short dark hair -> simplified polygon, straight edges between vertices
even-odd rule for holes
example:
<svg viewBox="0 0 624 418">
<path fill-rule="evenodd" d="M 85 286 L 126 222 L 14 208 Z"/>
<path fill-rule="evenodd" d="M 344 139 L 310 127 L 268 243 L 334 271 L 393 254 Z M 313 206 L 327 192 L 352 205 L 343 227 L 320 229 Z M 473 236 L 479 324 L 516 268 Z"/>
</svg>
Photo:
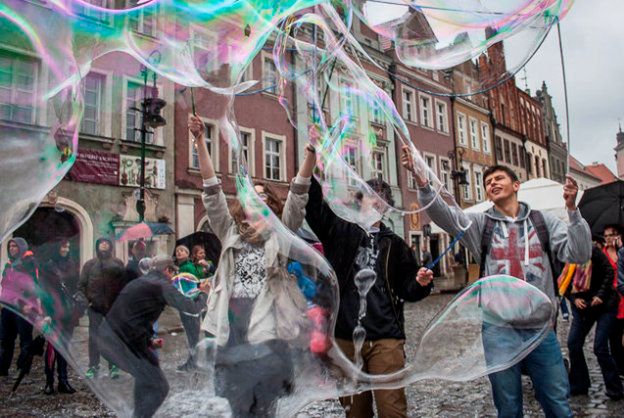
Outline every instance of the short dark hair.
<svg viewBox="0 0 624 418">
<path fill-rule="evenodd" d="M 394 206 L 394 201 L 392 195 L 392 189 L 388 183 L 380 179 L 371 179 L 366 182 L 368 186 L 370 186 L 389 206 Z M 362 195 L 361 192 L 359 195 L 361 200 Z"/>
<path fill-rule="evenodd" d="M 621 225 L 617 224 L 613 223 L 615 224 L 608 224 L 604 226 L 603 231 L 603 235 L 607 228 L 614 229 L 619 235 L 623 235 L 623 229 Z"/>
<path fill-rule="evenodd" d="M 483 173 L 483 182 L 485 183 L 487 177 L 491 175 L 495 172 L 501 171 L 508 175 L 513 182 L 518 182 L 519 180 L 517 175 L 510 167 L 503 165 L 492 165 L 487 168 Z"/>
</svg>

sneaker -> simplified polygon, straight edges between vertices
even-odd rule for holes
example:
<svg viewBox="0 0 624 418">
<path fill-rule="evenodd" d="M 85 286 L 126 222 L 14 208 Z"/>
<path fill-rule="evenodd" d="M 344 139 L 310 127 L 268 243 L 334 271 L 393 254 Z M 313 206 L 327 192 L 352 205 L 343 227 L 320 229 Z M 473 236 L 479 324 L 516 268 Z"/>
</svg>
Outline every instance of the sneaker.
<svg viewBox="0 0 624 418">
<path fill-rule="evenodd" d="M 120 375 L 120 374 L 118 366 L 114 365 L 111 365 L 109 371 L 109 375 L 111 379 L 118 379 Z"/>
<path fill-rule="evenodd" d="M 197 366 L 194 362 L 190 361 L 188 361 L 183 364 L 177 367 L 177 371 L 182 372 L 190 372 L 195 371 L 199 368 Z"/>
<path fill-rule="evenodd" d="M 85 377 L 88 379 L 93 379 L 97 377 L 98 373 L 98 367 L 94 367 L 96 366 L 92 367 L 89 367 L 89 368 L 85 374 Z"/>
</svg>

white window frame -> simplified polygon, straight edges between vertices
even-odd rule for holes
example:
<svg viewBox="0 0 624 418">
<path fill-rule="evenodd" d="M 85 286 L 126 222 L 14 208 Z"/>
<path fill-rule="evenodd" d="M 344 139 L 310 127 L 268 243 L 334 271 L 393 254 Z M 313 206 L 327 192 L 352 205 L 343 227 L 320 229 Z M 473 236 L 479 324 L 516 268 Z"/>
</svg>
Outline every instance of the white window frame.
<svg viewBox="0 0 624 418">
<path fill-rule="evenodd" d="M 468 129 L 470 138 L 470 145 L 472 149 L 476 150 L 480 150 L 479 124 L 477 119 L 473 117 L 469 117 L 468 125 Z"/>
<path fill-rule="evenodd" d="M 415 123 L 417 119 L 416 120 L 417 109 L 415 99 L 416 95 L 415 90 L 408 87 L 401 85 L 402 93 L 401 91 L 402 109 L 402 116 L 407 122 L 411 122 Z M 410 96 L 410 100 L 405 101 L 405 93 L 408 93 Z M 409 116 L 408 113 L 408 105 L 411 107 Z"/>
<path fill-rule="evenodd" d="M 467 118 L 465 114 L 461 112 L 457 112 L 457 116 L 456 121 L 457 125 L 458 145 L 465 147 L 468 147 L 468 135 L 467 122 Z M 463 124 L 462 122 L 463 119 Z"/>
<path fill-rule="evenodd" d="M 483 176 L 483 172 L 482 168 L 478 166 L 473 166 L 474 178 L 474 186 L 476 202 L 482 202 L 485 198 L 484 191 Z"/>
<path fill-rule="evenodd" d="M 360 164 L 359 152 L 359 148 L 356 142 L 352 140 L 348 140 L 343 145 L 342 154 L 344 162 L 354 171 L 359 174 L 361 173 Z M 356 179 L 350 176 L 349 177 L 349 172 L 345 169 L 343 175 L 348 184 L 349 187 L 356 187 L 358 183 Z M 354 151 L 353 155 L 355 160 L 352 163 L 348 157 L 351 154 L 344 149 L 347 148 Z"/>
<path fill-rule="evenodd" d="M 159 4 L 155 2 L 153 4 L 149 4 L 133 12 L 134 13 L 138 13 L 137 28 L 135 29 L 131 27 L 131 18 L 128 14 L 127 20 L 127 24 L 128 28 L 137 33 L 141 35 L 155 38 L 158 34 L 159 26 L 159 18 L 161 10 Z M 150 33 L 145 32 L 145 15 L 147 10 L 152 10 L 153 7 L 155 10 L 153 17 L 153 25 L 152 29 Z M 131 5 L 129 0 L 126 3 L 129 8 L 134 6 Z"/>
<path fill-rule="evenodd" d="M 465 162 L 461 165 L 466 172 L 466 176 L 468 180 L 469 184 L 461 187 L 461 191 L 463 200 L 468 201 L 473 201 L 474 197 L 472 187 L 474 183 L 472 173 L 472 169 L 468 163 Z"/>
<path fill-rule="evenodd" d="M 262 63 L 261 62 L 262 76 L 262 83 L 263 93 L 275 96 L 278 92 L 279 73 L 274 61 L 272 55 L 264 51 L 263 51 L 261 55 Z M 275 70 L 274 73 L 275 79 L 274 83 L 269 83 L 267 76 L 270 72 L 268 70 L 269 66 Z"/>
<path fill-rule="evenodd" d="M 437 162 L 437 155 L 431 153 L 423 152 L 423 159 L 427 165 L 428 167 L 432 168 L 432 170 L 435 176 L 438 177 L 439 172 Z M 428 162 L 428 158 L 432 158 L 433 163 L 433 167 L 429 166 Z"/>
<path fill-rule="evenodd" d="M 434 113 L 433 104 L 433 100 L 431 96 L 423 93 L 419 93 L 419 104 L 420 125 L 425 128 L 433 130 L 434 128 L 433 117 Z M 424 106 L 425 100 L 428 106 Z"/>
<path fill-rule="evenodd" d="M 287 141 L 285 135 L 279 135 L 268 132 L 262 130 L 262 178 L 271 181 L 286 181 L 287 171 L 287 163 L 286 159 L 287 151 Z M 282 144 L 279 157 L 280 165 L 280 178 L 276 180 L 277 179 L 270 179 L 266 177 L 266 158 L 267 146 L 266 148 L 267 139 L 277 140 L 281 142 Z"/>
<path fill-rule="evenodd" d="M 439 176 L 440 181 L 444 184 L 449 193 L 454 194 L 454 190 L 452 176 L 452 169 L 451 160 L 447 158 L 439 156 L 439 170 L 440 178 Z M 444 164 L 445 162 L 448 168 L 444 170 Z M 446 174 L 446 180 L 444 179 Z"/>
<path fill-rule="evenodd" d="M 248 67 L 244 70 L 242 75 L 241 82 L 243 82 L 253 80 L 254 75 L 253 74 L 254 63 L 253 60 L 249 63 Z"/>
<path fill-rule="evenodd" d="M 483 152 L 487 154 L 491 154 L 492 150 L 490 139 L 491 135 L 490 134 L 490 128 L 488 124 L 482 121 L 480 124 L 481 130 L 480 129 L 482 144 L 482 148 Z"/>
<path fill-rule="evenodd" d="M 239 130 L 242 135 L 244 133 L 249 135 L 249 142 L 247 148 L 247 164 L 248 172 L 251 177 L 255 177 L 255 151 L 254 153 L 255 145 L 255 129 L 243 127 L 239 126 Z M 228 146 L 228 158 L 229 170 L 231 174 L 236 174 L 237 171 L 233 163 L 233 151 L 231 146 Z"/>
<path fill-rule="evenodd" d="M 204 117 L 198 116 L 202 121 L 206 125 L 211 125 L 213 130 L 213 135 L 210 139 L 210 155 L 216 173 L 219 171 L 219 125 L 217 120 Z M 193 164 L 194 144 L 192 140 L 193 136 L 189 129 L 188 131 L 189 157 L 188 168 L 198 170 L 200 165 L 194 166 Z M 189 113 L 187 119 L 190 120 L 190 118 L 193 114 Z"/>
<path fill-rule="evenodd" d="M 111 25 L 110 14 L 104 12 L 94 8 L 90 8 L 80 4 L 76 2 L 73 7 L 76 14 L 80 16 L 100 23 L 106 25 Z M 113 9 L 113 7 L 110 7 L 111 0 L 84 0 L 85 2 L 95 6 L 107 9 Z"/>
<path fill-rule="evenodd" d="M 436 127 L 438 131 L 447 134 L 451 131 L 449 130 L 448 113 L 448 107 L 446 102 L 437 99 L 435 100 L 436 120 Z M 442 106 L 444 111 L 440 114 L 440 106 Z"/>
<path fill-rule="evenodd" d="M 130 110 L 127 108 L 128 90 L 128 84 L 132 83 L 140 85 L 141 93 L 141 98 L 143 91 L 143 80 L 134 77 L 124 76 L 122 78 L 123 82 L 122 93 L 122 108 L 121 139 L 127 141 L 140 144 L 140 141 L 136 141 L 132 139 L 127 138 L 127 112 Z M 146 143 L 155 145 L 164 146 L 163 133 L 163 127 L 154 129 L 154 133 L 152 135 L 152 142 L 149 142 L 149 134 Z M 159 92 L 159 97 L 162 97 L 162 85 L 157 84 L 156 87 Z M 139 121 L 140 121 L 140 112 L 135 112 Z M 153 86 L 148 84 L 148 88 L 153 88 Z M 137 106 L 140 110 L 140 101 Z"/>
<path fill-rule="evenodd" d="M 36 98 L 40 87 L 39 84 L 39 77 L 42 71 L 41 60 L 36 55 L 29 53 L 23 53 L 20 51 L 15 51 L 11 49 L 2 48 L 1 51 L 13 60 L 16 55 L 20 56 L 23 60 L 32 62 L 36 73 L 33 75 L 32 92 L 33 93 L 25 92 L 31 94 L 31 112 L 30 121 L 25 122 L 29 124 L 36 124 L 39 112 L 42 111 L 37 104 Z M 11 107 L 15 102 L 15 97 L 18 89 L 16 84 L 14 82 L 14 75 L 12 70 L 11 90 L 9 104 Z M 12 117 L 9 121 L 19 122 Z"/>
<path fill-rule="evenodd" d="M 110 85 L 110 78 L 108 74 L 96 70 L 92 70 L 83 78 L 83 83 L 86 83 L 86 80 L 89 75 L 96 75 L 100 80 L 99 97 L 99 101 L 97 110 L 95 132 L 93 133 L 88 133 L 83 130 L 83 126 L 85 119 L 84 112 L 80 125 L 79 132 L 89 135 L 102 136 L 110 136 L 110 132 L 109 128 L 110 122 L 110 106 L 107 106 L 110 102 L 109 94 L 111 90 Z M 82 84 L 82 92 L 86 110 L 86 85 Z"/>
<path fill-rule="evenodd" d="M 341 76 L 339 80 L 340 87 L 339 94 L 339 106 L 340 112 L 344 114 L 348 106 L 350 101 L 351 113 L 351 120 L 359 120 L 359 113 L 360 109 L 359 104 L 359 100 L 358 96 L 351 91 L 345 91 L 345 85 L 350 86 L 349 87 L 353 85 L 353 80 L 345 76 Z M 358 124 L 356 124 L 355 129 L 358 129 Z"/>
<path fill-rule="evenodd" d="M 199 49 L 207 52 L 206 56 L 212 65 L 201 68 L 202 66 L 195 58 L 194 62 L 201 74 L 204 70 L 206 74 L 210 74 L 216 71 L 218 71 L 221 64 L 215 59 L 213 51 L 209 46 L 217 44 L 218 38 L 215 34 L 210 31 L 207 31 L 204 27 L 196 25 L 191 25 L 189 35 L 189 44 L 191 48 L 191 52 L 194 58 L 201 53 L 195 50 Z M 205 39 L 205 42 L 197 42 L 196 39 Z M 209 45 L 204 45 L 206 43 Z"/>
<path fill-rule="evenodd" d="M 378 146 L 373 149 L 371 153 L 371 178 L 379 178 L 380 173 L 382 180 L 389 182 L 388 171 L 387 147 L 383 146 Z M 376 158 L 378 156 L 382 156 L 380 161 L 382 166 L 380 171 L 376 165 L 377 162 Z"/>
</svg>

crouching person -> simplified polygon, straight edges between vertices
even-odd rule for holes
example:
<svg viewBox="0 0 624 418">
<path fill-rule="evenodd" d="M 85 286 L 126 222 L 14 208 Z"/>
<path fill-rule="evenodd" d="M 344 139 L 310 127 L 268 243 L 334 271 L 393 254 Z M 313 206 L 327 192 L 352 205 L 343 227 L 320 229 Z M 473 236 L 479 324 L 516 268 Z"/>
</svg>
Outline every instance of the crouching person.
<svg viewBox="0 0 624 418">
<path fill-rule="evenodd" d="M 116 300 L 99 329 L 99 342 L 103 355 L 135 378 L 134 393 L 134 417 L 152 417 L 165 399 L 170 389 L 167 380 L 159 365 L 158 358 L 154 352 L 155 346 L 153 337 L 153 325 L 167 305 L 190 314 L 199 314 L 206 305 L 206 296 L 209 286 L 207 281 L 202 284 L 200 296 L 194 299 L 186 297 L 174 287 L 171 281 L 177 272 L 177 267 L 171 258 L 159 255 L 151 260 L 151 271 L 146 275 L 135 279 L 124 288 Z"/>
</svg>

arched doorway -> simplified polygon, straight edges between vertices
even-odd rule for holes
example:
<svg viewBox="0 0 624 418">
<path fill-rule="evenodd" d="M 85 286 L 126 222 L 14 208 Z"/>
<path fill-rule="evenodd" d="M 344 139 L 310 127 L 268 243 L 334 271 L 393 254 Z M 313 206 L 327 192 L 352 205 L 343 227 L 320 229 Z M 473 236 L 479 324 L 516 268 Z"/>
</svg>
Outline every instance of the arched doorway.
<svg viewBox="0 0 624 418">
<path fill-rule="evenodd" d="M 80 260 L 81 236 L 81 229 L 79 220 L 70 212 L 59 207 L 39 207 L 27 221 L 14 231 L 13 236 L 25 238 L 39 262 L 44 262 L 52 256 L 61 240 L 68 240 L 71 244 L 71 250 L 70 254 L 73 259 Z"/>
</svg>

